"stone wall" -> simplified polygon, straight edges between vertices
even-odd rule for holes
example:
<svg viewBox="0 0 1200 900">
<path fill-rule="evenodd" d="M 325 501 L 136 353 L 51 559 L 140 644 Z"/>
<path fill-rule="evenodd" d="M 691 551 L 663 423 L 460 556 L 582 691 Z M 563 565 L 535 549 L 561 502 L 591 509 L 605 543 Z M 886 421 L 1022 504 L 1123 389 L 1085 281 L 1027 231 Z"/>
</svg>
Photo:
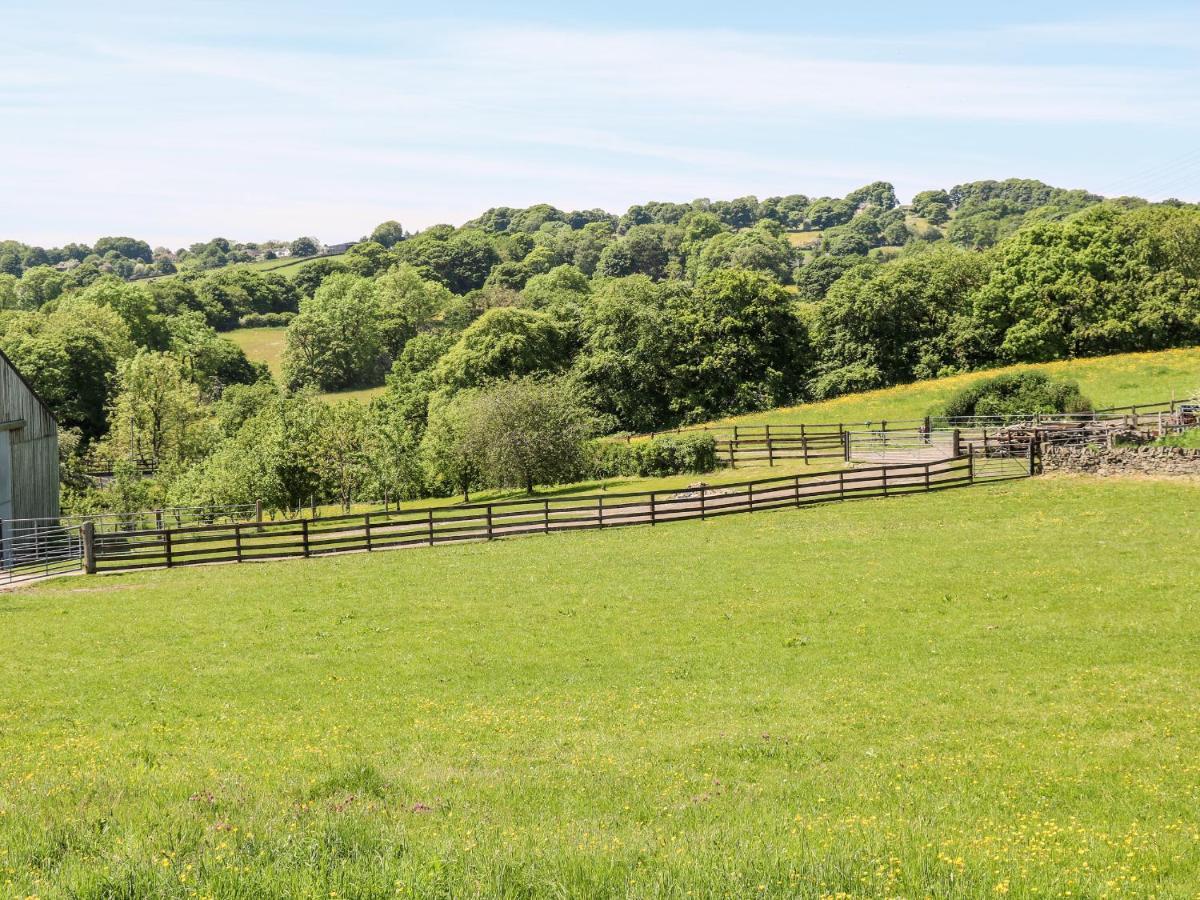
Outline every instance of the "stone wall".
<svg viewBox="0 0 1200 900">
<path fill-rule="evenodd" d="M 1058 472 L 1103 475 L 1137 474 L 1160 476 L 1185 476 L 1200 477 L 1200 449 L 1190 449 L 1154 446 L 1105 448 L 1101 447 L 1046 447 L 1042 462 L 1044 473 Z"/>
</svg>

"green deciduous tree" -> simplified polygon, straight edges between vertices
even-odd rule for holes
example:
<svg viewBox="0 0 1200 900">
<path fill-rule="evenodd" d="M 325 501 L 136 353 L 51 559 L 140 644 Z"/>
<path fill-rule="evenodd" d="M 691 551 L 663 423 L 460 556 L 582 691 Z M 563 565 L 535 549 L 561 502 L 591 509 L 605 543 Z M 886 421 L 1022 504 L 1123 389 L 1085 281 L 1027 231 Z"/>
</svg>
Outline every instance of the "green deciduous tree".
<svg viewBox="0 0 1200 900">
<path fill-rule="evenodd" d="M 290 388 L 312 385 L 328 391 L 380 383 L 385 369 L 386 359 L 375 313 L 376 299 L 373 282 L 354 275 L 333 275 L 324 282 L 313 297 L 302 302 L 300 312 L 288 327 L 283 363 L 285 381 Z"/>
</svg>

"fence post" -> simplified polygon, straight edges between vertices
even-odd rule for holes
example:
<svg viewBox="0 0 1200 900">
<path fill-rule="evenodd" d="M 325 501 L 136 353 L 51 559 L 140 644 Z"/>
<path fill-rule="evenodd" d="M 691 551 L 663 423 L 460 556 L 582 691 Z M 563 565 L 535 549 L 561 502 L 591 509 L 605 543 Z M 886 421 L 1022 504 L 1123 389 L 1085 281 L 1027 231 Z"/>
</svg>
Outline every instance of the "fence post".
<svg viewBox="0 0 1200 900">
<path fill-rule="evenodd" d="M 371 525 L 371 513 L 369 512 L 364 514 L 364 526 L 366 546 L 368 552 L 372 552 Z"/>
<path fill-rule="evenodd" d="M 736 455 L 737 441 L 735 437 L 728 442 L 730 459 L 730 465 L 732 469 L 736 469 Z"/>
<path fill-rule="evenodd" d="M 650 523 L 653 527 L 656 523 L 656 492 L 652 491 L 650 494 Z"/>
<path fill-rule="evenodd" d="M 489 503 L 486 507 L 486 536 L 489 541 L 493 539 L 492 505 Z"/>
<path fill-rule="evenodd" d="M 888 469 L 886 463 L 881 466 L 882 480 L 883 496 L 888 497 L 888 480 L 887 482 Z"/>
<path fill-rule="evenodd" d="M 929 492 L 931 488 L 930 462 L 926 462 L 924 466 L 924 479 L 925 491 Z"/>
<path fill-rule="evenodd" d="M 968 468 L 968 480 L 970 484 L 973 484 L 975 479 L 974 466 L 974 454 L 972 445 L 968 445 L 968 452 L 967 456 Z"/>
<path fill-rule="evenodd" d="M 956 428 L 952 430 L 952 456 L 956 458 L 961 457 L 961 433 L 960 429 Z"/>
<path fill-rule="evenodd" d="M 931 424 L 931 417 L 927 414 L 924 418 L 924 432 L 927 436 L 932 432 Z"/>
<path fill-rule="evenodd" d="M 803 423 L 801 425 L 801 441 L 803 460 L 806 465 L 809 463 L 809 447 L 805 427 Z"/>
<path fill-rule="evenodd" d="M 95 574 L 97 570 L 95 547 L 95 526 L 93 521 L 85 521 L 81 526 L 81 538 L 83 567 L 86 574 Z"/>
<path fill-rule="evenodd" d="M 309 519 L 301 519 L 302 535 L 302 541 L 303 557 L 310 557 L 309 536 Z"/>
<path fill-rule="evenodd" d="M 549 503 L 548 499 L 544 499 L 543 504 L 544 526 L 544 533 L 548 534 L 550 532 Z"/>
<path fill-rule="evenodd" d="M 845 501 L 845 487 L 844 480 L 845 469 L 838 469 L 838 485 L 839 499 Z"/>
<path fill-rule="evenodd" d="M 236 562 L 240 563 L 243 561 L 242 550 L 241 532 L 240 523 L 234 523 L 235 549 Z"/>
<path fill-rule="evenodd" d="M 704 520 L 706 516 L 706 486 L 702 483 L 700 487 L 700 503 L 701 519 Z"/>
<path fill-rule="evenodd" d="M 157 509 L 154 511 L 155 521 L 155 529 L 160 531 L 164 530 L 163 513 L 162 509 Z"/>
<path fill-rule="evenodd" d="M 747 487 L 748 503 L 748 511 L 753 514 L 754 508 L 754 486 L 753 482 L 750 482 Z"/>
<path fill-rule="evenodd" d="M 263 505 L 261 499 L 255 500 L 255 522 L 261 532 L 261 528 L 263 520 Z"/>
<path fill-rule="evenodd" d="M 1031 478 L 1036 474 L 1035 463 L 1035 451 L 1034 440 L 1031 438 L 1028 445 L 1028 473 Z"/>
<path fill-rule="evenodd" d="M 847 431 L 842 431 L 841 435 L 843 447 L 843 458 L 845 462 L 849 462 L 851 458 L 851 433 Z"/>
<path fill-rule="evenodd" d="M 794 478 L 794 501 L 796 506 L 800 507 L 800 478 L 798 474 Z"/>
<path fill-rule="evenodd" d="M 602 495 L 597 498 L 598 502 L 597 506 L 598 526 L 599 528 L 603 529 L 604 525 L 604 505 L 603 507 L 604 499 Z"/>
<path fill-rule="evenodd" d="M 430 506 L 427 510 L 428 543 L 430 547 L 434 546 L 434 531 L 433 510 Z"/>
<path fill-rule="evenodd" d="M 165 560 L 167 568 L 171 568 L 173 564 L 172 530 L 168 529 L 163 532 Z"/>
</svg>

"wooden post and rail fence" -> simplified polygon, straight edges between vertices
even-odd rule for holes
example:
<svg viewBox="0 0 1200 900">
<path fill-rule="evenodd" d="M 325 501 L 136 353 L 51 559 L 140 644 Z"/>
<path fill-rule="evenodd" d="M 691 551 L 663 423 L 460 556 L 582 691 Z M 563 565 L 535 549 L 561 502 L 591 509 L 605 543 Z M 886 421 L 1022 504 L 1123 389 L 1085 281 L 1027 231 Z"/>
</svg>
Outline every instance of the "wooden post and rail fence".
<svg viewBox="0 0 1200 900">
<path fill-rule="evenodd" d="M 903 463 L 784 476 L 696 488 L 582 496 L 541 497 L 404 511 L 377 511 L 314 519 L 263 520 L 132 531 L 99 532 L 86 524 L 82 530 L 84 571 L 91 573 L 218 563 L 232 563 L 435 545 L 574 530 L 657 524 L 862 498 L 926 492 L 969 486 L 979 477 L 969 449 L 957 458 Z M 1024 471 L 1010 471 L 1006 477 L 1022 476 Z"/>
</svg>

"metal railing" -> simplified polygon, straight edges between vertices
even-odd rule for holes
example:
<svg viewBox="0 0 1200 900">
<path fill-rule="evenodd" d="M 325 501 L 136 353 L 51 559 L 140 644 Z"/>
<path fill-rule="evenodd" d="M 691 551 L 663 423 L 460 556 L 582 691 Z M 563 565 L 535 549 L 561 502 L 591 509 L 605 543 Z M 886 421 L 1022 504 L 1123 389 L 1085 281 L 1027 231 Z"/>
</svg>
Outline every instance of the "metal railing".
<svg viewBox="0 0 1200 900">
<path fill-rule="evenodd" d="M 16 520 L 10 520 L 0 525 L 0 587 L 8 586 L 62 574 L 78 573 L 82 566 L 81 527 L 69 525 L 27 525 L 15 524 Z"/>
</svg>

